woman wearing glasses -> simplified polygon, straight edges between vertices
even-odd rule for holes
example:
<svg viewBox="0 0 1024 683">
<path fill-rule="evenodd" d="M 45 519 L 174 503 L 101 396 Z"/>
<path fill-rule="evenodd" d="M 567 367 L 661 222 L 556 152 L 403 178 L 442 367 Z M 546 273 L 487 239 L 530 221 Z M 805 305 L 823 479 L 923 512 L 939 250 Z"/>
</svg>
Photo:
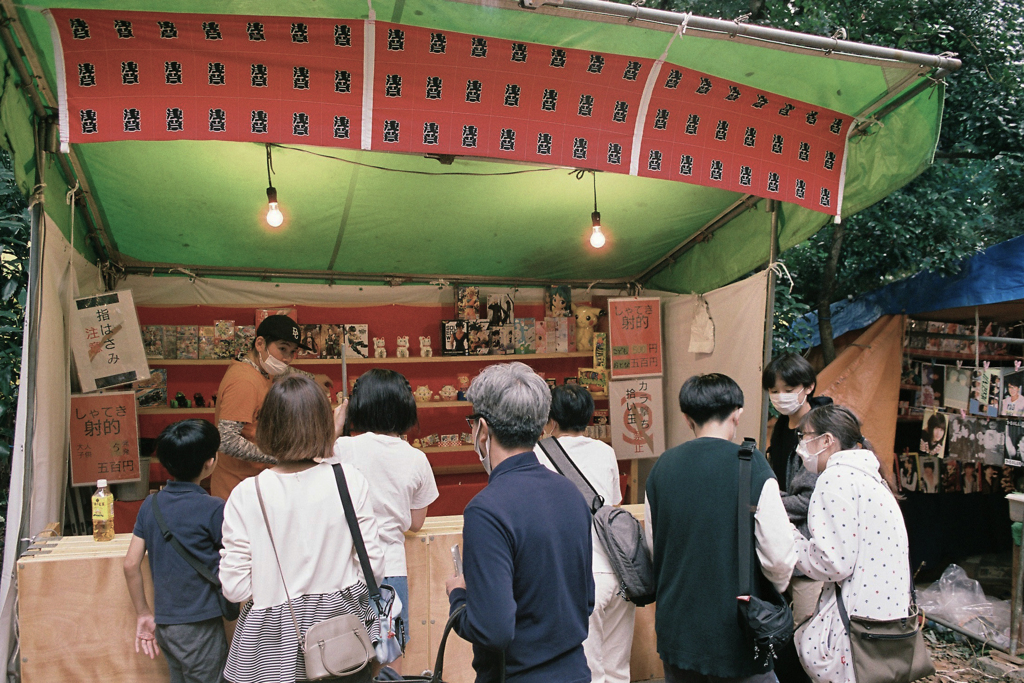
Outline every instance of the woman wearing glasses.
<svg viewBox="0 0 1024 683">
<path fill-rule="evenodd" d="M 910 582 L 907 532 L 895 496 L 880 473 L 880 463 L 861 431 L 859 419 L 846 407 L 832 405 L 815 408 L 801 421 L 798 451 L 808 472 L 820 472 L 808 509 L 809 539 L 794 529 L 798 557 L 796 567 L 806 576 L 825 583 L 815 614 L 797 630 L 794 638 L 803 666 L 812 679 L 834 683 L 855 682 L 850 646 L 850 641 L 840 615 L 837 597 L 838 591 L 849 615 L 888 621 L 907 616 L 910 599 Z"/>
</svg>

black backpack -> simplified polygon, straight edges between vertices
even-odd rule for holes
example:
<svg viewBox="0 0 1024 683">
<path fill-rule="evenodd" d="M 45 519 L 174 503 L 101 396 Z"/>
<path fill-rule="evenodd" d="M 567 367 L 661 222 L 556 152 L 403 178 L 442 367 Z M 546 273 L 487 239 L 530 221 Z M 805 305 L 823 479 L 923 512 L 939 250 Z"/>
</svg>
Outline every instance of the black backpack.
<svg viewBox="0 0 1024 683">
<path fill-rule="evenodd" d="M 593 514 L 595 534 L 602 545 L 620 582 L 619 594 L 628 601 L 638 606 L 644 606 L 654 602 L 656 595 L 656 584 L 652 560 L 645 541 L 643 526 L 631 513 L 623 509 L 605 505 L 603 500 L 555 438 L 547 438 L 538 442 L 541 448 L 558 471 L 576 485 L 587 501 Z"/>
</svg>

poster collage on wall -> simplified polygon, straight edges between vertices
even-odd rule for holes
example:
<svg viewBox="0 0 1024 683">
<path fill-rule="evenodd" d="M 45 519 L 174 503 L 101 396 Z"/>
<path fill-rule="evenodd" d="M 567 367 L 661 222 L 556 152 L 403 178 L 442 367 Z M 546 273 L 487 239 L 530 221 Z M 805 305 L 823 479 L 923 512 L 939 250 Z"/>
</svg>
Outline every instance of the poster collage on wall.
<svg viewBox="0 0 1024 683">
<path fill-rule="evenodd" d="M 922 423 L 918 452 L 906 452 L 899 456 L 900 484 L 904 490 L 926 493 L 1007 493 L 1013 491 L 1015 480 L 1024 470 L 1016 470 L 1024 464 L 1024 398 L 1021 391 L 1024 380 L 1024 371 L 1018 367 L 971 367 L 905 360 L 902 381 L 903 389 L 914 389 L 913 399 L 901 401 L 900 414 L 905 417 L 921 415 Z M 957 340 L 930 340 L 941 342 Z"/>
</svg>

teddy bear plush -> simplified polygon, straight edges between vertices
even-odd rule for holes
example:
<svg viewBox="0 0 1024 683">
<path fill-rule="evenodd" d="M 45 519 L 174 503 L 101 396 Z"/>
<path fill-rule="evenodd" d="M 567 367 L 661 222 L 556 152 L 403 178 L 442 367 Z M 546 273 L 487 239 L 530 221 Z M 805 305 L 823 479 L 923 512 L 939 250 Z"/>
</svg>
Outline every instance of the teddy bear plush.
<svg viewBox="0 0 1024 683">
<path fill-rule="evenodd" d="M 399 358 L 409 358 L 409 336 L 401 336 L 397 338 L 397 347 L 396 356 Z"/>
<path fill-rule="evenodd" d="M 599 318 L 603 313 L 602 309 L 591 306 L 573 304 L 572 309 L 576 322 L 575 330 L 577 351 L 593 351 L 593 346 L 594 330 Z"/>
<path fill-rule="evenodd" d="M 385 338 L 373 338 L 374 350 L 374 358 L 387 358 L 387 352 L 385 346 Z"/>
</svg>

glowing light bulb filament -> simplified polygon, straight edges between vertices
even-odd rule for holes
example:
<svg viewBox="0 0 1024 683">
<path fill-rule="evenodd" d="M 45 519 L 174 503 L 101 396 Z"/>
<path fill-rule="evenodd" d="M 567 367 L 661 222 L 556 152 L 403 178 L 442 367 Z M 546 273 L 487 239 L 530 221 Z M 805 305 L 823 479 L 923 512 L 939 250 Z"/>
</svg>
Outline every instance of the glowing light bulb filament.
<svg viewBox="0 0 1024 683">
<path fill-rule="evenodd" d="M 606 242 L 606 238 L 602 231 L 600 223 L 600 213 L 595 210 L 592 214 L 593 229 L 590 238 L 590 242 L 591 246 L 598 249 L 603 247 Z"/>
<path fill-rule="evenodd" d="M 269 204 L 269 209 L 266 216 L 267 223 L 272 227 L 278 227 L 282 225 L 284 217 L 279 208 L 276 189 L 272 186 L 267 188 L 267 193 Z"/>
</svg>

